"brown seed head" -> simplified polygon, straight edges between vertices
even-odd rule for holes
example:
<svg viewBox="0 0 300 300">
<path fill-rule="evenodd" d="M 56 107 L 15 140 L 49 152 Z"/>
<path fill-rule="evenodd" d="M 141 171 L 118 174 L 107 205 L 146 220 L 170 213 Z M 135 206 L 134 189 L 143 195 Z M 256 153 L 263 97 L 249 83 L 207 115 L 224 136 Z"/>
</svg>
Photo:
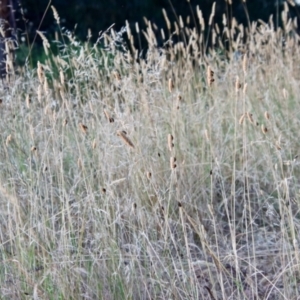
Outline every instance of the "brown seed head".
<svg viewBox="0 0 300 300">
<path fill-rule="evenodd" d="M 236 78 L 235 89 L 237 94 L 240 88 L 241 88 L 241 84 L 238 75 Z"/>
<path fill-rule="evenodd" d="M 168 134 L 168 146 L 170 151 L 172 151 L 174 147 L 173 138 L 172 134 Z"/>
<path fill-rule="evenodd" d="M 134 148 L 135 148 L 133 143 L 132 142 L 127 136 L 127 135 L 126 131 L 117 131 L 117 134 L 129 147 Z"/>
<path fill-rule="evenodd" d="M 115 120 L 111 117 L 110 116 L 107 110 L 104 109 L 104 113 L 107 119 L 110 123 L 113 123 L 114 121 Z"/>
<path fill-rule="evenodd" d="M 82 123 L 80 121 L 79 126 L 81 131 L 85 134 L 87 133 L 88 127 Z"/>
<path fill-rule="evenodd" d="M 207 80 L 208 86 L 211 86 L 214 81 L 214 72 L 212 71 L 210 66 L 208 66 L 207 69 Z"/>
<path fill-rule="evenodd" d="M 170 167 L 171 169 L 175 169 L 177 167 L 176 162 L 176 158 L 174 157 L 170 157 Z"/>
<path fill-rule="evenodd" d="M 268 130 L 264 125 L 264 124 L 261 125 L 261 129 L 264 135 L 265 134 L 269 131 Z"/>
</svg>

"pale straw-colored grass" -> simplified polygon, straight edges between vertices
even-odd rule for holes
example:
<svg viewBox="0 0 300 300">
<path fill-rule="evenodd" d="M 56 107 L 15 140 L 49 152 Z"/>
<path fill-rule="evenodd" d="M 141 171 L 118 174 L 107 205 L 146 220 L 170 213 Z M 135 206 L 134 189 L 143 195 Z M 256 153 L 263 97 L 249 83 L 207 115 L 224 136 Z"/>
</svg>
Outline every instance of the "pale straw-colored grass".
<svg viewBox="0 0 300 300">
<path fill-rule="evenodd" d="M 153 25 L 147 20 L 147 27 L 136 26 L 149 42 L 146 59 L 138 58 L 133 42 L 127 49 L 121 36 L 126 32 L 132 43 L 134 38 L 128 25 L 121 33 L 111 29 L 105 32 L 95 46 L 78 42 L 72 35 L 60 36 L 66 51 L 52 57 L 46 36 L 39 33 L 48 54 L 46 61 L 38 63 L 37 70 L 19 70 L 19 74 L 0 95 L 2 100 L 0 128 L 2 137 L 0 179 L 0 240 L 1 250 L 0 293 L 3 298 L 22 299 L 26 296 L 36 299 L 248 299 L 296 299 L 300 297 L 299 282 L 299 193 L 300 189 L 298 156 L 299 148 L 299 71 L 300 61 L 299 38 L 290 21 L 284 30 L 273 31 L 272 23 L 254 23 L 245 45 L 236 33 L 246 30 L 231 20 L 224 20 L 224 24 L 232 24 L 222 31 L 214 25 L 214 7 L 208 25 L 197 7 L 199 31 L 186 29 L 182 17 L 175 28 L 164 11 L 167 28 L 163 38 L 173 40 L 165 49 L 159 48 Z M 205 34 L 206 24 L 210 35 L 214 35 L 215 47 L 209 48 L 210 37 Z M 53 10 L 57 24 L 60 20 L 57 11 Z M 105 50 L 99 48 L 100 41 L 105 42 Z M 227 48 L 222 45 L 231 40 Z"/>
</svg>

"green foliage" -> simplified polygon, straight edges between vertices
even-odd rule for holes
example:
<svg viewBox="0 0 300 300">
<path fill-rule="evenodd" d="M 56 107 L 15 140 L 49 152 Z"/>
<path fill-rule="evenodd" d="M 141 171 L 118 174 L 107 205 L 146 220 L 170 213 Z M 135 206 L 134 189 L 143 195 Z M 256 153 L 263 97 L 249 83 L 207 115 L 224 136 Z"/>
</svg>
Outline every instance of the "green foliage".
<svg viewBox="0 0 300 300">
<path fill-rule="evenodd" d="M 45 54 L 44 49 L 40 46 L 30 47 L 24 43 L 21 43 L 15 53 L 15 64 L 18 66 L 23 66 L 28 63 L 29 67 L 30 68 L 34 68 L 37 64 L 38 61 L 43 62 L 47 59 L 47 55 Z"/>
</svg>

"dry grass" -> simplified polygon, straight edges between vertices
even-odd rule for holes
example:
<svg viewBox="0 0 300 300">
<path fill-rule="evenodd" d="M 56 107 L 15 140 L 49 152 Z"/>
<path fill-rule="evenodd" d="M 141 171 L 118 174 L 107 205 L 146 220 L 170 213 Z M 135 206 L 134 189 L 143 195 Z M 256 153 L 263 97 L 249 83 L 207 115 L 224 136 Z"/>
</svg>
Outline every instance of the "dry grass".
<svg viewBox="0 0 300 300">
<path fill-rule="evenodd" d="M 45 36 L 41 36 L 49 58 L 34 71 L 24 71 L 12 79 L 8 89 L 2 91 L 0 131 L 2 137 L 0 179 L 0 242 L 1 248 L 0 295 L 6 299 L 25 299 L 26 295 L 36 299 L 300 299 L 299 218 L 299 167 L 297 159 L 299 148 L 299 69 L 300 63 L 299 36 L 293 31 L 293 22 L 287 22 L 284 30 L 274 32 L 271 23 L 253 25 L 249 39 L 243 45 L 237 32 L 244 32 L 243 27 L 225 28 L 223 36 L 231 41 L 229 53 L 225 49 L 210 19 L 210 34 L 215 36 L 216 48 L 204 56 L 205 37 L 186 27 L 177 32 L 187 44 L 164 41 L 170 45 L 165 51 L 156 47 L 156 37 L 149 22 L 144 33 L 150 45 L 146 59 L 138 59 L 123 47 L 121 34 L 111 30 L 103 35 L 107 50 L 80 44 L 72 37 L 63 36 L 71 42 L 58 57 L 52 56 Z M 204 21 L 198 10 L 200 27 Z M 129 39 L 133 39 L 127 27 Z"/>
</svg>

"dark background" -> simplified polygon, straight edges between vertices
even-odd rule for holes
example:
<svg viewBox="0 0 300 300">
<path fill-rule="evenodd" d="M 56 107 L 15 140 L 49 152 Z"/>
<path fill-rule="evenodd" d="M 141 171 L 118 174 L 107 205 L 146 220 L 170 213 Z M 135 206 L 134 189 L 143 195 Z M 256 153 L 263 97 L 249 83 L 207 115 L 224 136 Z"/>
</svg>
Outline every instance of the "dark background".
<svg viewBox="0 0 300 300">
<path fill-rule="evenodd" d="M 176 16 L 182 15 L 184 21 L 189 14 L 192 18 L 192 11 L 198 24 L 198 19 L 196 15 L 196 6 L 199 4 L 207 23 L 211 12 L 211 8 L 214 1 L 210 0 L 171 0 L 130 0 L 126 1 L 122 0 L 52 0 L 51 5 L 55 6 L 60 16 L 61 22 L 61 26 L 73 32 L 76 23 L 75 35 L 82 40 L 86 40 L 87 34 L 87 30 L 91 29 L 94 41 L 96 40 L 99 32 L 106 29 L 115 23 L 114 29 L 118 31 L 121 27 L 125 25 L 125 20 L 129 21 L 133 33 L 135 33 L 135 22 L 139 23 L 141 29 L 146 27 L 142 17 L 144 17 L 156 24 L 158 28 L 165 27 L 165 23 L 162 12 L 162 8 L 166 9 L 169 18 L 172 22 L 176 20 Z M 230 19 L 233 15 L 240 23 L 248 24 L 246 11 L 249 13 L 250 21 L 261 19 L 267 21 L 270 15 L 273 14 L 275 25 L 280 24 L 281 17 L 280 17 L 284 1 L 280 0 L 247 0 L 245 4 L 242 0 L 232 0 L 233 5 L 229 5 L 225 0 L 216 0 L 216 12 L 214 21 L 221 23 L 224 12 Z M 50 40 L 54 32 L 57 28 L 51 8 L 46 11 L 49 0 L 19 0 L 19 5 L 17 17 L 18 20 L 17 25 L 21 34 L 29 34 L 31 41 L 35 34 L 37 28 L 43 31 Z M 290 17 L 299 16 L 299 6 L 292 7 L 289 3 Z M 24 11 L 23 18 L 20 13 L 20 5 Z M 45 17 L 41 23 L 44 13 Z M 194 26 L 193 21 L 190 26 Z"/>
</svg>

